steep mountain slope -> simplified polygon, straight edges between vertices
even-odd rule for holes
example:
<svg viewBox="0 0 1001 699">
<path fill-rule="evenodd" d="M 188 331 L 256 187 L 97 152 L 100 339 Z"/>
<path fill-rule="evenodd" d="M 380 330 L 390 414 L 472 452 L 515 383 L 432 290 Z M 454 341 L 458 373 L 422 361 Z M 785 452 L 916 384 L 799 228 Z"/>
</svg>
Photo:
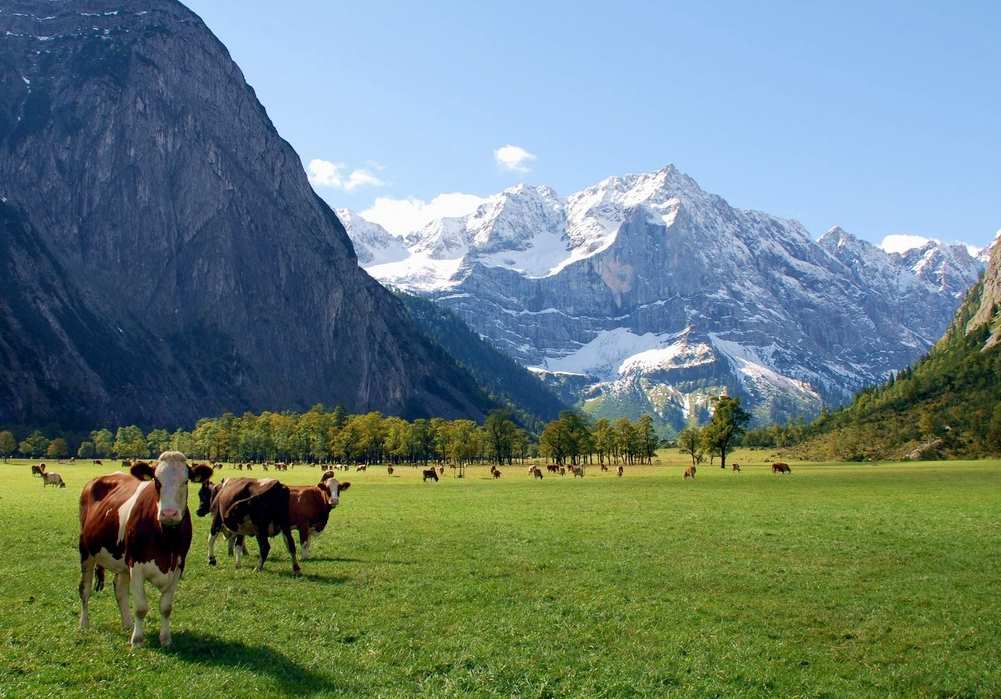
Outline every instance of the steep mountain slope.
<svg viewBox="0 0 1001 699">
<path fill-rule="evenodd" d="M 609 178 L 562 200 L 546 187 L 518 186 L 496 195 L 469 217 L 436 221 L 406 239 L 411 258 L 367 269 L 385 282 L 427 294 L 455 311 L 476 331 L 597 415 L 657 413 L 665 433 L 680 427 L 693 416 L 705 415 L 710 398 L 724 390 L 744 397 L 759 420 L 783 420 L 789 416 L 817 414 L 822 404 L 842 404 L 860 387 L 876 383 L 920 356 L 943 331 L 966 289 L 983 266 L 961 246 L 951 248 L 935 243 L 909 255 L 889 254 L 836 228 L 816 242 L 800 224 L 759 212 L 736 209 L 670 165 L 660 171 Z"/>
<path fill-rule="evenodd" d="M 13 0 L 0 7 L 0 181 L 4 230 L 17 233 L 4 241 L 5 291 L 0 308 L 4 331 L 0 347 L 1 422 L 58 421 L 70 426 L 132 422 L 174 425 L 226 410 L 302 408 L 317 402 L 340 403 L 352 411 L 376 409 L 409 415 L 479 416 L 491 405 L 466 373 L 414 327 L 401 303 L 358 267 L 353 247 L 337 217 L 310 187 L 298 156 L 277 132 L 229 54 L 197 16 L 173 0 L 80 0 L 72 2 Z"/>
<path fill-rule="evenodd" d="M 978 456 L 1001 453 L 1001 269 L 1001 246 L 995 244 L 985 276 L 969 292 L 945 335 L 926 356 L 882 386 L 860 392 L 850 405 L 817 420 L 810 428 L 810 439 L 801 448 L 804 453 L 818 457 L 849 459 L 956 456 Z"/>
<path fill-rule="evenodd" d="M 446 308 L 420 296 L 399 292 L 398 296 L 404 303 L 417 325 L 461 364 L 494 399 L 520 414 L 522 423 L 541 427 L 541 423 L 556 418 L 567 406 L 535 376 L 506 355 L 496 350 L 477 335 L 460 319 Z"/>
</svg>

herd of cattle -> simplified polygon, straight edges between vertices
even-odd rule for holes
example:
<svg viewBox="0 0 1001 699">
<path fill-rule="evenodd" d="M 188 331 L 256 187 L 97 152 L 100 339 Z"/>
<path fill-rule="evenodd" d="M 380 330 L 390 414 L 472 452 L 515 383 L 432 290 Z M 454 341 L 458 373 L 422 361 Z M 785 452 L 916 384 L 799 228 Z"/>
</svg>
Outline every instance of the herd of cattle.
<svg viewBox="0 0 1001 699">
<path fill-rule="evenodd" d="M 181 452 L 167 451 L 153 464 L 142 461 L 122 462 L 128 472 L 116 472 L 89 480 L 80 495 L 80 628 L 89 626 L 88 602 L 91 592 L 104 588 L 106 570 L 114 574 L 114 589 L 124 629 L 132 629 L 131 645 L 144 643 L 144 623 L 149 607 L 144 588 L 147 580 L 160 590 L 160 644 L 171 644 L 170 619 L 174 597 L 191 543 L 193 529 L 188 504 L 188 483 L 199 483 L 197 516 L 212 516 L 208 541 L 208 563 L 216 566 L 215 543 L 221 533 L 227 540 L 229 549 L 239 568 L 248 535 L 256 538 L 259 549 L 257 571 L 262 570 L 270 552 L 269 538 L 281 534 L 290 555 L 293 575 L 301 575 L 293 533 L 298 532 L 303 559 L 308 559 L 311 542 L 325 530 L 331 513 L 351 483 L 338 481 L 333 470 L 325 470 L 316 485 L 289 486 L 273 478 L 228 478 L 215 485 L 210 480 L 222 464 L 189 464 Z M 31 466 L 31 474 L 40 476 L 45 486 L 67 487 L 60 474 L 48 471 L 44 463 Z M 423 481 L 437 481 L 445 469 L 428 468 L 422 472 Z M 792 473 L 788 463 L 774 463 L 772 473 Z M 566 476 L 567 467 L 551 464 L 546 471 Z M 542 469 L 533 465 L 528 472 L 533 479 L 543 479 Z M 584 467 L 575 465 L 569 468 L 575 477 L 584 478 Z M 277 471 L 287 471 L 290 465 L 277 462 L 269 465 Z M 695 466 L 685 469 L 684 478 L 695 478 Z M 495 480 L 503 474 L 493 465 L 490 473 Z M 251 464 L 241 464 L 238 470 L 252 470 Z M 615 471 L 620 478 L 625 470 L 620 464 Z M 134 618 L 130 611 L 130 595 L 134 603 Z M 739 464 L 731 465 L 734 472 L 741 471 Z"/>
</svg>

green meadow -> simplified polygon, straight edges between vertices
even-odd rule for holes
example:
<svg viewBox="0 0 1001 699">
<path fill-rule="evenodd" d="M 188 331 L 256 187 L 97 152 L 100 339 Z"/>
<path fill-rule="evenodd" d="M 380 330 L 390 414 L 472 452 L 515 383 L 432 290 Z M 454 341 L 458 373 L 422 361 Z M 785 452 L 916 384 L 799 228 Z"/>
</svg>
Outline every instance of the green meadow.
<svg viewBox="0 0 1001 699">
<path fill-rule="evenodd" d="M 403 466 L 390 478 L 383 467 L 338 476 L 353 483 L 296 579 L 279 537 L 264 573 L 254 573 L 252 559 L 237 571 L 223 552 L 218 568 L 206 563 L 207 520 L 195 518 L 195 537 L 172 613 L 174 647 L 158 648 L 157 592 L 151 587 L 146 647 L 132 651 L 120 625 L 111 585 L 91 598 L 91 629 L 78 630 L 77 497 L 86 480 L 119 464 L 48 464 L 65 478 L 67 489 L 47 487 L 29 473 L 29 460 L 0 464 L 0 696 L 275 696 L 731 696 L 1001 696 L 1001 461 L 856 464 L 792 464 L 792 475 L 772 475 L 769 452 L 744 452 L 734 458 L 746 466 L 739 474 L 703 464 L 695 481 L 682 480 L 683 455 L 663 452 L 655 466 L 627 466 L 622 479 L 589 466 L 585 478 L 529 479 L 526 466 L 505 467 L 499 481 L 478 466 L 458 480 L 447 470 L 440 483 L 421 483 L 419 470 Z M 301 465 L 278 477 L 289 483 L 315 483 L 321 471 Z M 189 489 L 194 512 L 198 490 Z M 217 478 L 238 473 L 228 466 Z"/>
</svg>

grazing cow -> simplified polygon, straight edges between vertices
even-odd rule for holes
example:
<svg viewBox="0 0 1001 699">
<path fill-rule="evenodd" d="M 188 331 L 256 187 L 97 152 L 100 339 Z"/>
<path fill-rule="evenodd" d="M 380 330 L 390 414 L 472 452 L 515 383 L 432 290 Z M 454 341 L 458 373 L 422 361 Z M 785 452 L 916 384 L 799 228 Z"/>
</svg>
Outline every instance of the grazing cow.
<svg viewBox="0 0 1001 699">
<path fill-rule="evenodd" d="M 269 537 L 282 534 L 291 558 L 293 575 L 301 574 L 291 530 L 291 518 L 290 513 L 291 489 L 275 479 L 234 478 L 223 481 L 209 503 L 212 517 L 208 542 L 208 563 L 215 566 L 214 546 L 220 532 L 231 541 L 236 540 L 236 568 L 240 567 L 242 554 L 245 550 L 242 537 L 255 536 L 259 546 L 259 560 L 256 570 L 262 572 L 270 550 Z"/>
<path fill-rule="evenodd" d="M 530 470 L 530 472 L 535 479 L 543 479 L 543 474 L 541 469 L 537 466 L 533 466 Z"/>
<path fill-rule="evenodd" d="M 560 467 L 555 464 L 551 464 L 546 467 L 548 472 L 554 473 L 558 473 Z"/>
<path fill-rule="evenodd" d="M 394 472 L 394 468 L 391 466 L 387 466 L 387 475 L 392 476 Z"/>
<path fill-rule="evenodd" d="M 44 476 L 46 465 L 42 463 L 31 466 L 31 473 L 34 477 L 34 475 Z"/>
<path fill-rule="evenodd" d="M 690 478 L 695 479 L 697 470 L 694 465 L 686 468 L 684 472 L 683 479 L 687 479 Z"/>
<path fill-rule="evenodd" d="M 781 462 L 777 462 L 772 464 L 772 473 L 791 473 L 791 467 L 786 463 Z"/>
<path fill-rule="evenodd" d="M 368 470 L 367 469 L 367 465 L 360 465 L 355 468 L 356 472 L 360 472 Z"/>
<path fill-rule="evenodd" d="M 617 468 L 616 472 L 618 477 L 619 477 L 623 476 L 624 472 L 624 467 L 620 464 Z"/>
<path fill-rule="evenodd" d="M 443 475 L 445 470 L 445 468 L 444 467 L 440 467 L 438 471 L 439 473 L 439 475 Z"/>
<path fill-rule="evenodd" d="M 573 466 L 572 469 L 574 477 L 580 478 L 584 478 L 584 466 Z"/>
<path fill-rule="evenodd" d="M 252 469 L 252 464 L 248 463 L 245 465 L 246 470 L 250 471 L 254 469 Z"/>
<path fill-rule="evenodd" d="M 502 472 L 498 469 L 494 468 L 491 473 L 494 479 L 498 479 L 502 477 Z"/>
<path fill-rule="evenodd" d="M 323 532 L 328 522 L 329 514 L 339 503 L 339 495 L 351 487 L 350 482 L 339 483 L 336 479 L 333 471 L 327 471 L 322 474 L 320 482 L 314 486 L 289 486 L 290 496 L 289 511 L 292 528 L 298 530 L 303 560 L 309 559 L 311 542 Z"/>
<path fill-rule="evenodd" d="M 102 461 L 100 459 L 96 459 L 92 461 L 94 465 L 102 465 Z"/>
<path fill-rule="evenodd" d="M 606 464 L 602 463 L 600 467 L 600 469 L 602 472 L 606 472 L 609 470 Z"/>
<path fill-rule="evenodd" d="M 436 469 L 430 468 L 422 471 L 423 483 L 430 479 L 438 483 L 439 478 Z"/>
<path fill-rule="evenodd" d="M 741 467 L 739 463 L 734 462 L 732 465 L 732 471 L 735 472 L 741 472 Z"/>
<path fill-rule="evenodd" d="M 268 471 L 269 469 L 268 464 L 264 463 L 266 464 L 262 464 L 262 468 L 264 471 Z"/>
<path fill-rule="evenodd" d="M 561 477 L 565 476 L 566 472 L 566 468 L 562 466 L 560 466 L 559 471 L 559 475 L 560 473 Z"/>
<path fill-rule="evenodd" d="M 50 485 L 60 488 L 64 488 L 66 487 L 61 475 L 55 472 L 44 472 L 40 475 L 42 476 L 43 487 Z"/>
<path fill-rule="evenodd" d="M 80 627 L 85 629 L 89 624 L 88 604 L 91 587 L 96 572 L 99 590 L 103 585 L 104 569 L 115 572 L 115 591 L 123 625 L 127 629 L 132 626 L 131 644 L 135 646 L 144 643 L 144 620 L 149 609 L 144 586 L 147 579 L 161 591 L 159 641 L 164 647 L 171 643 L 170 622 L 173 600 L 191 542 L 192 526 L 188 505 L 188 481 L 203 483 L 211 479 L 212 471 L 207 466 L 189 467 L 183 454 L 170 451 L 161 454 L 155 466 L 139 461 L 133 463 L 129 473 L 113 473 L 93 479 L 84 486 L 80 499 L 80 534 L 81 578 L 79 586 L 81 605 Z M 129 610 L 130 592 L 135 602 L 134 626 Z"/>
</svg>

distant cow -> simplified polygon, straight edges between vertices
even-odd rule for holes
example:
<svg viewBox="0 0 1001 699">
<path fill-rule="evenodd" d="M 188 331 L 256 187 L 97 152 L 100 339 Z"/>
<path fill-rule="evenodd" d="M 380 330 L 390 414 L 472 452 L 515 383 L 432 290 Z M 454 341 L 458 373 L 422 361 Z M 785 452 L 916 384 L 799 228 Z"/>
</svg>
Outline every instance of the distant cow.
<svg viewBox="0 0 1001 699">
<path fill-rule="evenodd" d="M 561 477 L 565 476 L 566 472 L 566 468 L 562 466 L 560 466 L 559 471 L 559 475 L 560 473 Z"/>
<path fill-rule="evenodd" d="M 501 477 L 501 472 L 495 465 L 491 465 L 490 472 L 493 478 L 496 479 Z"/>
<path fill-rule="evenodd" d="M 387 475 L 392 476 L 394 472 L 394 468 L 391 466 L 387 466 Z"/>
<path fill-rule="evenodd" d="M 443 475 L 445 470 L 445 468 L 443 467 L 441 467 L 438 469 L 439 475 Z"/>
<path fill-rule="evenodd" d="M 213 473 L 207 466 L 189 467 L 183 454 L 176 452 L 163 452 L 154 466 L 140 461 L 133 463 L 129 473 L 118 472 L 95 478 L 86 484 L 80 496 L 80 534 L 81 578 L 79 586 L 81 605 L 80 627 L 85 628 L 89 625 L 88 603 L 92 583 L 96 575 L 100 589 L 106 569 L 115 573 L 115 589 L 123 626 L 127 629 L 133 625 L 131 642 L 134 646 L 144 643 L 144 620 L 149 609 L 144 584 L 147 579 L 160 590 L 160 643 L 165 646 L 171 643 L 170 622 L 173 600 L 191 542 L 192 526 L 188 505 L 188 482 L 207 482 Z M 129 611 L 129 594 L 136 601 L 134 626 Z"/>
<path fill-rule="evenodd" d="M 685 469 L 683 476 L 683 480 L 684 479 L 692 478 L 694 480 L 696 476 L 696 470 L 697 470 L 695 466 L 690 466 Z"/>
<path fill-rule="evenodd" d="M 574 477 L 580 478 L 584 478 L 584 470 L 583 466 L 573 466 L 572 469 Z"/>
<path fill-rule="evenodd" d="M 367 465 L 360 465 L 355 468 L 356 472 L 360 472 L 368 470 L 367 469 Z"/>
<path fill-rule="evenodd" d="M 275 479 L 236 478 L 224 480 L 211 500 L 210 509 L 212 517 L 208 542 L 208 563 L 215 566 L 214 546 L 220 532 L 228 539 L 236 538 L 236 568 L 241 565 L 242 537 L 255 536 L 259 546 L 259 560 L 256 570 L 262 571 L 270 551 L 269 537 L 282 534 L 291 558 L 293 574 L 298 576 L 301 572 L 291 531 L 290 501 L 291 489 Z"/>
<path fill-rule="evenodd" d="M 42 463 L 31 466 L 31 473 L 34 477 L 34 475 L 44 476 L 46 465 Z"/>
<path fill-rule="evenodd" d="M 623 476 L 624 472 L 624 467 L 620 465 L 619 464 L 616 471 L 616 475 L 620 477 Z"/>
<path fill-rule="evenodd" d="M 543 479 L 543 474 L 541 469 L 537 466 L 533 466 L 530 470 L 530 474 L 536 479 Z"/>
<path fill-rule="evenodd" d="M 556 464 L 551 464 L 546 466 L 547 471 L 553 473 L 558 473 L 560 466 Z"/>
<path fill-rule="evenodd" d="M 438 483 L 439 478 L 436 469 L 430 468 L 422 471 L 423 483 L 430 479 Z"/>
<path fill-rule="evenodd" d="M 781 462 L 777 462 L 772 464 L 772 473 L 791 473 L 791 467 L 786 463 Z"/>
<path fill-rule="evenodd" d="M 60 488 L 64 488 L 66 487 L 61 475 L 55 472 L 44 472 L 41 474 L 44 487 L 50 485 Z"/>
<path fill-rule="evenodd" d="M 609 470 L 607 465 L 603 463 L 602 463 L 600 467 L 600 469 L 602 472 L 606 472 Z"/>
<path fill-rule="evenodd" d="M 741 472 L 741 467 L 739 463 L 734 462 L 732 465 L 732 471 L 735 472 Z"/>
</svg>

